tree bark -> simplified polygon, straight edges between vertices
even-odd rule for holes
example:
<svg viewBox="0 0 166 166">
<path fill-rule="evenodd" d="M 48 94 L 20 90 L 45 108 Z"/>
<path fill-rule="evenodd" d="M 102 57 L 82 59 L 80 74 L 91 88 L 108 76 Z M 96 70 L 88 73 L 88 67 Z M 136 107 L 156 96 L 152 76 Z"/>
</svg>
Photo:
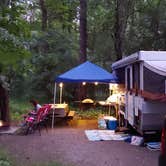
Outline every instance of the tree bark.
<svg viewBox="0 0 166 166">
<path fill-rule="evenodd" d="M 152 17 L 151 23 L 151 27 L 153 35 L 153 42 L 154 40 L 153 44 L 153 48 L 154 50 L 158 50 L 160 45 L 160 35 L 159 31 L 160 19 L 160 13 L 159 15 L 160 5 L 161 1 L 159 0 L 157 4 L 155 9 L 154 10 Z"/>
<path fill-rule="evenodd" d="M 116 6 L 115 17 L 116 19 L 114 27 L 115 31 L 114 33 L 115 41 L 114 45 L 115 47 L 115 51 L 117 56 L 117 60 L 121 59 L 123 57 L 124 53 L 124 48 L 125 36 L 125 32 L 127 25 L 127 21 L 129 14 L 129 8 L 130 8 L 132 7 L 128 5 L 132 2 L 129 0 L 116 0 Z"/>
<path fill-rule="evenodd" d="M 9 98 L 7 90 L 5 89 L 0 85 L 0 120 L 1 120 L 6 123 L 4 124 L 7 125 L 8 124 L 9 126 Z"/>
<path fill-rule="evenodd" d="M 79 63 L 82 63 L 86 61 L 87 59 L 87 51 L 86 53 L 87 45 L 87 12 L 86 14 L 87 10 L 87 1 L 85 0 L 80 0 L 80 27 L 79 26 L 80 34 L 80 56 Z M 86 94 L 86 90 L 85 86 L 82 86 L 81 82 L 78 87 L 79 91 L 78 89 L 78 99 L 81 101 L 85 98 Z"/>
<path fill-rule="evenodd" d="M 47 9 L 45 5 L 45 1 L 43 0 L 41 0 L 39 1 L 42 14 L 42 31 L 45 31 L 47 28 L 47 19 L 48 21 L 47 13 Z"/>
<path fill-rule="evenodd" d="M 87 1 L 85 0 L 80 0 L 80 63 L 82 63 L 86 61 L 87 59 L 87 51 L 86 53 L 87 45 L 87 13 L 86 15 L 87 9 Z"/>
</svg>

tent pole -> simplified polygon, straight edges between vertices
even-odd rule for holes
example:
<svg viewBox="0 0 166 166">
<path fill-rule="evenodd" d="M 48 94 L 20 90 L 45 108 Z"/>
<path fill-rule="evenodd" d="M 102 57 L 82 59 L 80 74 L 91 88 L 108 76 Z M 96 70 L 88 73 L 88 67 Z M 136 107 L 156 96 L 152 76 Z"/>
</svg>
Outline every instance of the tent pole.
<svg viewBox="0 0 166 166">
<path fill-rule="evenodd" d="M 54 105 L 56 101 L 56 83 L 55 81 L 54 90 Z"/>
<path fill-rule="evenodd" d="M 58 100 L 60 100 L 60 104 L 62 104 L 62 97 L 63 87 L 63 83 L 61 83 L 59 84 L 60 88 L 60 96 L 59 94 L 60 99 Z"/>
<path fill-rule="evenodd" d="M 55 106 L 53 108 L 53 110 L 52 123 L 52 128 L 54 128 L 54 124 L 55 110 Z M 54 103 L 55 105 L 56 100 L 56 83 L 55 81 L 54 90 Z"/>
</svg>

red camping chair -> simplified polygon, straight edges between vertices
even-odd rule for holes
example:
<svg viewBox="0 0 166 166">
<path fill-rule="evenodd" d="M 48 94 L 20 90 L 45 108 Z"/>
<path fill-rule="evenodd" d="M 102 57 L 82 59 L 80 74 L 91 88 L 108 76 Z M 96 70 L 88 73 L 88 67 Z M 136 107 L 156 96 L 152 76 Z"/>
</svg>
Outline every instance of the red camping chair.
<svg viewBox="0 0 166 166">
<path fill-rule="evenodd" d="M 37 128 L 39 130 L 40 136 L 41 134 L 40 130 L 42 126 L 45 126 L 47 130 L 46 122 L 47 120 L 47 116 L 51 108 L 51 105 L 47 104 L 47 105 L 42 106 L 38 111 L 36 115 L 30 116 L 25 119 L 27 127 L 25 134 L 28 135 L 26 134 L 34 132 Z"/>
</svg>

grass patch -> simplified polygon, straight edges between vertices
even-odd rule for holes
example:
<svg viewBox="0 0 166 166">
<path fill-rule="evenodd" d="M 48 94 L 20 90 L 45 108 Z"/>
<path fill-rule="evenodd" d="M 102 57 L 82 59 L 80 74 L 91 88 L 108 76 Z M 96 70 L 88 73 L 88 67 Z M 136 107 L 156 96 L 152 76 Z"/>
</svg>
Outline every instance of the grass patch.
<svg viewBox="0 0 166 166">
<path fill-rule="evenodd" d="M 45 163 L 41 163 L 31 165 L 33 166 L 74 166 L 72 165 L 65 165 L 61 163 L 53 161 L 54 162 Z"/>
<path fill-rule="evenodd" d="M 11 157 L 4 149 L 0 148 L 0 166 L 16 166 L 15 162 L 14 161 Z"/>
<path fill-rule="evenodd" d="M 22 120 L 22 115 L 25 114 L 32 108 L 30 104 L 29 103 L 29 102 L 16 99 L 10 99 L 9 108 L 10 108 L 11 118 L 12 121 L 18 121 Z"/>
<path fill-rule="evenodd" d="M 0 166 L 22 166 L 24 165 L 20 165 L 14 160 L 15 159 L 11 157 L 4 148 L 0 147 Z M 28 166 L 74 166 L 72 165 L 65 165 L 61 163 L 55 161 L 51 161 L 53 162 L 43 163 L 38 162 L 31 165 Z M 27 166 L 25 162 L 24 166 L 25 165 Z"/>
<path fill-rule="evenodd" d="M 27 114 L 32 108 L 32 107 L 28 101 L 17 99 L 10 99 L 9 108 L 10 106 L 11 120 L 14 122 L 19 122 L 24 119 L 22 117 L 23 114 Z M 102 109 L 100 107 L 98 108 L 93 109 L 81 110 L 77 107 L 70 107 L 70 110 L 74 110 L 75 112 L 75 117 L 78 119 L 97 119 L 100 114 L 102 114 Z"/>
<path fill-rule="evenodd" d="M 77 119 L 97 119 L 98 118 L 101 113 L 102 115 L 102 110 L 100 109 L 91 109 L 85 110 L 75 109 L 76 111 L 76 115 L 75 115 Z"/>
</svg>

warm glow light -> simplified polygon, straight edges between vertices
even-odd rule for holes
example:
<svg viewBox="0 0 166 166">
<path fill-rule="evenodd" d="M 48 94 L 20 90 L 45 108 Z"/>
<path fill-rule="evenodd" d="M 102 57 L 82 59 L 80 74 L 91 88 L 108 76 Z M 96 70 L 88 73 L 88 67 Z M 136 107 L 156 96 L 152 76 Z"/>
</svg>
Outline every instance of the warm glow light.
<svg viewBox="0 0 166 166">
<path fill-rule="evenodd" d="M 3 126 L 3 121 L 0 120 L 0 127 Z"/>
<path fill-rule="evenodd" d="M 95 85 L 98 85 L 98 82 L 95 82 Z"/>
<path fill-rule="evenodd" d="M 109 89 L 112 90 L 114 90 L 118 88 L 118 84 L 113 83 L 115 84 L 111 83 L 109 85 Z"/>
<path fill-rule="evenodd" d="M 86 82 L 83 82 L 82 85 L 86 85 Z"/>
<path fill-rule="evenodd" d="M 62 88 L 63 87 L 63 83 L 60 83 L 59 86 L 60 87 Z"/>
<path fill-rule="evenodd" d="M 109 89 L 112 90 L 113 88 L 113 84 L 111 83 L 109 83 Z"/>
</svg>

